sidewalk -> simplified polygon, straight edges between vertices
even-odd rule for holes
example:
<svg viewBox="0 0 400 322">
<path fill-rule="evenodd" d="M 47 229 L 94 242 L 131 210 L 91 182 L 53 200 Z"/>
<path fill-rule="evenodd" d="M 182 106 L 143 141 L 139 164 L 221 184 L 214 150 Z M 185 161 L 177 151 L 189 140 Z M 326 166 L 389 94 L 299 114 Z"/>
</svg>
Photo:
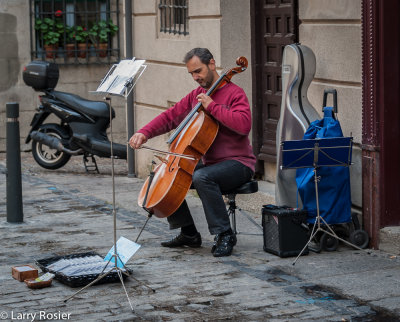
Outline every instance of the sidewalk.
<svg viewBox="0 0 400 322">
<path fill-rule="evenodd" d="M 33 291 L 11 277 L 11 266 L 23 264 L 34 264 L 34 260 L 60 255 L 94 251 L 104 256 L 112 246 L 113 240 L 111 160 L 97 158 L 101 174 L 86 174 L 80 157 L 73 157 L 65 167 L 56 171 L 48 171 L 36 165 L 29 153 L 22 153 L 22 172 L 24 224 L 11 224 L 6 222 L 6 167 L 5 154 L 0 154 L 0 320 L 38 321 L 45 320 L 98 321 L 214 321 L 218 320 L 255 321 L 400 321 L 400 258 L 381 251 L 358 251 L 343 245 L 336 251 L 302 256 L 293 267 L 293 258 L 283 259 L 263 251 L 263 236 L 238 235 L 238 243 L 232 256 L 224 258 L 214 258 L 210 252 L 213 236 L 209 235 L 199 199 L 190 195 L 187 199 L 203 238 L 203 247 L 196 249 L 169 249 L 160 247 L 160 242 L 175 235 L 164 220 L 152 216 L 138 242 L 142 247 L 127 264 L 133 271 L 133 278 L 125 279 L 125 285 L 134 309 L 132 312 L 120 282 L 99 285 L 88 288 L 66 303 L 62 302 L 79 289 L 69 287 L 55 280 L 51 287 Z M 140 179 L 127 177 L 125 162 L 116 159 L 115 174 L 118 235 L 135 241 L 147 215 L 137 204 L 137 195 L 143 183 Z M 256 232 L 256 227 L 238 215 L 238 230 Z M 261 223 L 261 215 L 253 212 L 253 218 Z M 156 290 L 154 294 L 141 282 Z"/>
</svg>

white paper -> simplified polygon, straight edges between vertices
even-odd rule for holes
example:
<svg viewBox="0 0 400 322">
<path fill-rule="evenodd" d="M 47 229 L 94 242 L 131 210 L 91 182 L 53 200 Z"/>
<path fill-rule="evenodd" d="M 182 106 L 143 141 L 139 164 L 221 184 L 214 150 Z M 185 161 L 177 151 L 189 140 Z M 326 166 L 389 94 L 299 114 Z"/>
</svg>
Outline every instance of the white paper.
<svg viewBox="0 0 400 322">
<path fill-rule="evenodd" d="M 133 79 L 140 69 L 145 62 L 145 60 L 135 60 L 134 58 L 131 60 L 122 60 L 115 68 L 112 72 L 99 86 L 96 91 L 101 92 L 122 95 L 126 88 L 127 83 L 128 83 Z"/>
<path fill-rule="evenodd" d="M 119 258 L 117 262 L 117 267 L 122 268 L 128 261 L 138 250 L 141 246 L 141 245 L 131 241 L 128 239 L 124 237 L 120 237 L 117 242 L 117 253 Z M 109 261 L 109 259 L 111 263 L 115 263 L 113 255 L 114 255 L 114 245 L 107 254 L 104 259 L 104 261 Z"/>
</svg>

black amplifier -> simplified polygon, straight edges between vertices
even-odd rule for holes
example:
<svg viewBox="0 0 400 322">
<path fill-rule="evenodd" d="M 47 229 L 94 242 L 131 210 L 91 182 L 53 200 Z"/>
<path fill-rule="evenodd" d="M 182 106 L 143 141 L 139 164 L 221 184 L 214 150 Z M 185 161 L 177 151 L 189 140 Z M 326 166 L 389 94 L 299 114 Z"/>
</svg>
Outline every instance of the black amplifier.
<svg viewBox="0 0 400 322">
<path fill-rule="evenodd" d="M 284 206 L 264 205 L 262 209 L 262 220 L 264 243 L 264 251 L 283 257 L 297 256 L 308 242 L 308 227 L 306 222 L 307 218 L 307 211 L 291 208 Z M 308 248 L 306 248 L 302 255 L 308 254 Z"/>
</svg>

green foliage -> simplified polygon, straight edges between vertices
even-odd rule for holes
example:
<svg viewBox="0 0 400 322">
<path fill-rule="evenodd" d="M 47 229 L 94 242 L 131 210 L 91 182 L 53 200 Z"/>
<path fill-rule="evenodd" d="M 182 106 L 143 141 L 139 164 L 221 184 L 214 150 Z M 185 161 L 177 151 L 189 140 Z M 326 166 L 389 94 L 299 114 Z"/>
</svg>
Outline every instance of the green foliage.
<svg viewBox="0 0 400 322">
<path fill-rule="evenodd" d="M 111 21 L 113 20 L 104 21 L 106 20 L 100 20 L 99 22 L 94 24 L 90 29 L 89 31 L 89 35 L 91 42 L 95 44 L 100 43 L 107 43 L 109 39 L 110 39 L 115 35 L 118 30 L 118 27 Z"/>
<path fill-rule="evenodd" d="M 43 18 L 45 19 L 35 19 L 35 30 L 38 30 L 39 39 L 43 40 L 44 45 L 56 45 L 60 42 L 61 36 L 64 32 L 64 26 L 60 19 Z"/>
<path fill-rule="evenodd" d="M 69 26 L 65 26 L 66 43 L 68 44 L 73 43 L 74 43 L 75 32 L 74 27 Z"/>
<path fill-rule="evenodd" d="M 79 43 L 85 43 L 89 37 L 93 44 L 101 43 L 106 43 L 115 35 L 119 28 L 110 20 L 102 20 L 96 23 L 88 30 L 82 26 L 76 26 L 72 27 L 64 25 L 61 19 L 44 18 L 44 19 L 35 19 L 35 28 L 38 32 L 38 36 L 41 41 L 43 40 L 44 45 L 53 45 L 62 44 L 64 39 L 64 31 L 66 36 L 66 43 L 76 42 Z"/>
<path fill-rule="evenodd" d="M 89 34 L 89 33 L 85 27 L 80 26 L 76 26 L 74 29 L 74 37 L 77 43 L 85 43 L 88 38 Z"/>
</svg>

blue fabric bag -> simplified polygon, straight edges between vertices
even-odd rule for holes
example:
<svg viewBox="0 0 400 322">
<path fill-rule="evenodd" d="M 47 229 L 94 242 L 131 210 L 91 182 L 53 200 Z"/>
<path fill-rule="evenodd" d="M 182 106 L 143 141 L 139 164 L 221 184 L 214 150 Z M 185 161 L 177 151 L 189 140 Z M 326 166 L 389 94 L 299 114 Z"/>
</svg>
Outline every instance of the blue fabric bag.
<svg viewBox="0 0 400 322">
<path fill-rule="evenodd" d="M 317 167 L 317 174 L 320 178 L 318 185 L 319 202 L 320 216 L 329 224 L 347 223 L 351 221 L 351 201 L 350 178 L 349 167 L 340 166 L 338 167 Z M 307 222 L 314 223 L 317 215 L 316 198 L 314 176 L 313 168 L 296 169 L 296 181 L 299 194 L 303 203 L 303 209 L 308 211 Z M 312 122 L 304 135 L 303 139 L 331 138 L 338 137 L 344 137 L 338 120 L 333 118 L 333 107 L 325 107 L 323 119 Z"/>
</svg>

